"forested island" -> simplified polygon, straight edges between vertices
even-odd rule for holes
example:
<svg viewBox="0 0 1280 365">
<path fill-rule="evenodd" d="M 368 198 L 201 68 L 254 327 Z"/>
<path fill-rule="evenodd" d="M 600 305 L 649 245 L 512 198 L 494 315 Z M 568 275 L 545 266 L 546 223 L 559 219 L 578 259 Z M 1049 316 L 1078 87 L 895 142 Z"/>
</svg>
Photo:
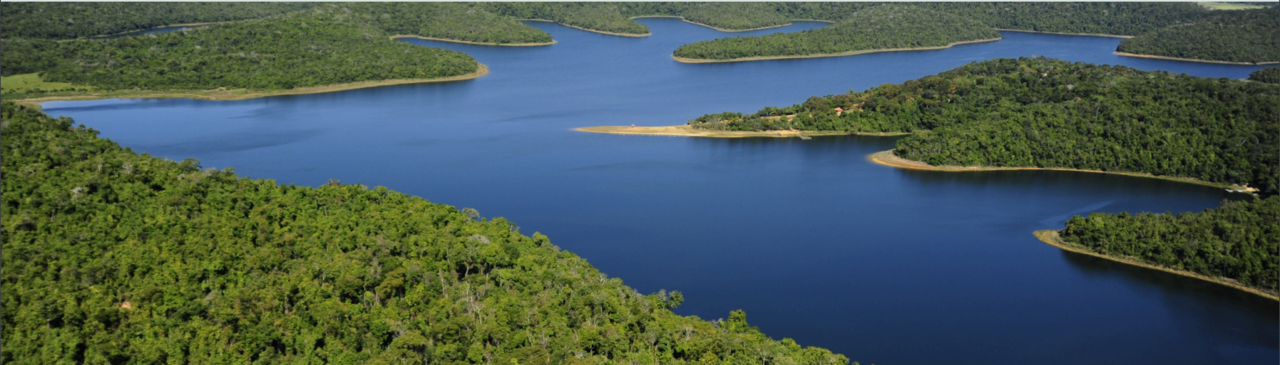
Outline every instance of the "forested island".
<svg viewBox="0 0 1280 365">
<path fill-rule="evenodd" d="M 791 33 L 778 33 L 761 36 L 725 38 L 683 45 L 675 50 L 673 57 L 682 62 L 729 61 L 824 56 L 836 56 L 878 51 L 942 48 L 961 43 L 997 40 L 1001 37 L 997 31 L 979 22 L 944 13 L 901 4 L 889 4 L 875 7 L 854 13 L 846 19 L 827 28 Z"/>
<path fill-rule="evenodd" d="M 1069 219 L 1063 230 L 1037 232 L 1037 236 L 1048 243 L 1071 250 L 1082 250 L 1126 262 L 1134 262 L 1221 283 L 1276 299 L 1279 280 L 1277 275 L 1280 265 L 1280 196 L 1225 203 L 1220 207 L 1199 213 L 1161 214 L 1150 213 L 1130 214 L 1094 213 Z"/>
<path fill-rule="evenodd" d="M 5 101 L 0 128 L 3 203 L 0 227 L 3 257 L 3 349 L 0 360 L 12 364 L 89 363 L 281 362 L 566 364 L 623 363 L 846 364 L 849 359 L 820 348 L 802 347 L 789 339 L 774 341 L 749 324 L 740 310 L 713 321 L 673 314 L 684 298 L 676 291 L 644 295 L 599 271 L 574 254 L 560 250 L 541 234 L 526 235 L 503 218 L 484 219 L 473 209 L 458 209 L 388 190 L 332 181 L 315 189 L 237 176 L 232 169 L 202 168 L 196 160 L 170 161 L 139 154 L 98 137 L 96 130 Z"/>
</svg>

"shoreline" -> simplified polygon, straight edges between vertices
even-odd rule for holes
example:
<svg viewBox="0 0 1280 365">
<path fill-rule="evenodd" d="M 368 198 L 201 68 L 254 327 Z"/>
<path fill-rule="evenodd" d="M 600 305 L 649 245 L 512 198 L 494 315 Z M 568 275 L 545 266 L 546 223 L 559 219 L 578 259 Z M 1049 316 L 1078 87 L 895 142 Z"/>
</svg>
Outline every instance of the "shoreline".
<svg viewBox="0 0 1280 365">
<path fill-rule="evenodd" d="M 53 96 L 11 100 L 16 103 L 30 105 L 52 101 L 95 100 L 107 99 L 164 98 L 185 98 L 207 100 L 240 100 L 276 96 L 314 94 L 395 85 L 460 81 L 475 79 L 486 75 L 490 72 L 486 65 L 477 63 L 478 67 L 476 72 L 462 75 L 429 79 L 396 79 L 376 81 L 368 81 L 320 86 L 298 88 L 286 90 L 270 91 L 259 91 L 242 89 L 222 90 L 174 91 L 143 91 L 129 90 L 111 91 L 86 95 Z"/>
<path fill-rule="evenodd" d="M 1002 40 L 1002 38 L 980 39 L 979 40 L 955 42 L 942 46 L 933 47 L 901 48 L 881 49 L 850 51 L 838 53 L 805 55 L 779 56 L 763 56 L 740 58 L 721 60 L 683 58 L 674 55 L 670 56 L 677 62 L 693 64 L 742 62 L 772 60 L 817 58 L 832 57 L 840 57 L 871 53 L 890 52 L 921 51 L 946 49 L 957 45 L 970 44 L 993 42 Z"/>
<path fill-rule="evenodd" d="M 1086 36 L 1103 37 L 1127 39 L 1132 38 L 1135 36 L 1123 35 L 1102 34 L 1086 33 L 1072 33 L 1052 32 L 1032 31 L 1028 30 L 1008 29 L 994 28 L 998 31 L 1004 31 L 1028 33 L 1049 34 L 1059 35 L 1080 36 Z"/>
<path fill-rule="evenodd" d="M 517 19 L 517 21 L 533 21 L 553 23 L 567 27 L 580 30 L 601 34 L 617 36 L 637 38 L 649 37 L 652 33 L 650 32 L 642 34 L 632 34 L 608 32 L 608 31 L 595 30 L 574 26 L 554 21 L 537 19 Z"/>
<path fill-rule="evenodd" d="M 1177 61 L 1188 62 L 1208 63 L 1213 64 L 1237 65 L 1252 66 L 1269 65 L 1280 64 L 1280 61 L 1276 62 L 1243 62 L 1221 61 L 1206 60 L 1186 58 L 1138 54 L 1116 51 L 1114 51 L 1113 54 L 1126 57 L 1157 59 Z"/>
<path fill-rule="evenodd" d="M 409 38 L 427 40 L 474 45 L 493 46 L 520 47 L 546 46 L 558 43 L 554 38 L 551 42 L 541 43 L 510 43 L 506 44 L 494 43 L 477 42 L 439 38 L 419 36 L 415 35 L 393 35 L 388 38 L 395 40 Z"/>
<path fill-rule="evenodd" d="M 1214 183 L 1192 178 L 1163 176 L 1158 176 L 1145 173 L 1121 172 L 1064 168 L 1014 167 L 951 166 L 934 166 L 922 162 L 904 159 L 893 154 L 893 149 L 874 153 L 866 157 L 877 164 L 898 168 L 916 170 L 950 172 L 999 171 L 1017 171 L 1021 170 L 1032 171 L 1055 171 L 1095 173 L 1108 174 L 1158 179 L 1240 191 L 1251 193 L 1257 190 L 1252 188 L 1222 183 Z"/>
<path fill-rule="evenodd" d="M 758 137 L 781 138 L 794 138 L 798 137 L 850 135 L 854 133 L 823 131 L 780 130 L 770 131 L 731 131 L 694 129 L 687 125 L 677 125 L 673 126 L 599 126 L 575 128 L 574 131 L 596 133 L 627 135 L 638 135 L 661 136 L 716 138 L 747 138 Z"/>
<path fill-rule="evenodd" d="M 728 29 L 720 28 L 713 26 L 688 20 L 683 17 L 679 16 L 651 15 L 653 16 L 639 16 L 628 18 L 633 20 L 643 18 L 668 18 L 679 19 L 687 23 L 705 27 L 722 32 L 733 33 L 745 32 L 759 30 L 778 28 L 792 25 L 792 20 L 788 20 L 787 23 L 778 25 L 755 28 L 739 30 Z"/>
<path fill-rule="evenodd" d="M 1164 272 L 1214 283 L 1260 296 L 1268 299 L 1280 301 L 1280 297 L 1275 293 L 1266 292 L 1260 289 L 1244 286 L 1233 280 L 1225 278 L 1217 278 L 1193 272 L 1169 268 L 1151 264 L 1128 258 L 1107 255 L 1098 253 L 1073 245 L 1062 240 L 1059 235 L 1058 230 L 1040 230 L 1032 232 L 1040 241 L 1063 250 L 1075 253 L 1087 255 L 1125 264 Z"/>
</svg>

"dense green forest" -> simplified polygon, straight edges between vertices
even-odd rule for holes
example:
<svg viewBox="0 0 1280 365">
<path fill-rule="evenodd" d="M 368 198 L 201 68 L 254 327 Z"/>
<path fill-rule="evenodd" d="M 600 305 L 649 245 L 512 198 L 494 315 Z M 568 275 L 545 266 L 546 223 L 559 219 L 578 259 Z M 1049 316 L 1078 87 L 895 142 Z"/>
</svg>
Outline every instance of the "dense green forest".
<svg viewBox="0 0 1280 365">
<path fill-rule="evenodd" d="M 928 4 L 935 9 L 982 22 L 996 28 L 1045 32 L 1120 35 L 1140 35 L 1163 27 L 1201 19 L 1211 12 L 1193 3 L 1144 3 L 1140 2 L 1118 3 L 1084 2 L 975 3 L 956 2 Z"/>
<path fill-rule="evenodd" d="M 670 312 L 684 299 L 677 291 L 644 295 L 597 270 L 580 257 L 558 249 L 542 234 L 525 235 L 503 218 L 483 219 L 474 209 L 458 209 L 388 190 L 332 181 L 316 189 L 238 177 L 231 169 L 202 169 L 196 160 L 166 161 L 123 148 L 65 117 L 52 118 L 35 109 L 4 102 L 0 130 L 2 184 L 0 230 L 3 249 L 0 362 L 11 364 L 85 363 L 279 363 L 288 362 L 482 364 L 564 364 L 619 363 L 846 364 L 847 358 L 816 347 L 803 348 L 790 339 L 772 340 L 748 324 L 742 311 L 730 313 L 727 320 L 707 321 Z"/>
<path fill-rule="evenodd" d="M 45 81 L 91 86 L 101 90 L 139 89 L 148 90 L 203 90 L 221 88 L 236 89 L 241 88 L 271 90 L 377 80 L 448 77 L 476 72 L 478 65 L 472 57 L 459 52 L 413 45 L 389 39 L 386 33 L 342 5 L 329 4 L 296 13 L 259 20 L 242 21 L 162 34 L 102 40 L 57 41 L 29 39 L 4 39 L 5 52 L 0 55 L 5 75 L 39 72 Z"/>
<path fill-rule="evenodd" d="M 727 38 L 698 42 L 681 46 L 674 53 L 675 57 L 709 60 L 729 60 L 754 57 L 799 56 L 829 54 L 880 49 L 936 47 L 958 42 L 999 38 L 999 33 L 984 24 L 953 15 L 908 5 L 892 4 L 879 6 L 861 11 L 830 27 L 793 33 L 778 33 L 761 36 L 751 36 Z"/>
<path fill-rule="evenodd" d="M 365 18 L 385 33 L 395 35 L 410 35 L 485 43 L 507 44 L 516 43 L 548 43 L 552 41 L 552 36 L 544 31 L 526 25 L 511 17 L 494 14 L 477 4 L 446 3 L 398 3 L 362 2 L 343 4 L 342 6 Z"/>
<path fill-rule="evenodd" d="M 1273 84 L 1280 83 L 1280 68 L 1274 67 L 1262 69 L 1250 73 L 1249 80 Z"/>
<path fill-rule="evenodd" d="M 0 4 L 0 10 L 4 15 L 4 21 L 0 23 L 0 34 L 5 38 L 38 38 L 61 39 L 93 37 L 149 29 L 168 25 L 233 21 L 261 18 L 314 7 L 315 3 L 286 2 L 270 3 L 226 2 L 133 2 L 129 3 L 117 2 L 5 2 Z"/>
<path fill-rule="evenodd" d="M 977 62 L 899 85 L 887 84 L 862 91 L 824 97 L 812 97 L 803 103 L 784 108 L 767 107 L 751 115 L 728 113 L 705 115 L 688 122 L 695 128 L 730 130 L 766 130 L 789 129 L 856 132 L 916 132 L 898 141 L 896 155 L 934 165 L 1052 167 L 1147 173 L 1158 175 L 1196 178 L 1212 182 L 1249 185 L 1269 195 L 1277 192 L 1277 166 L 1280 162 L 1279 90 L 1272 86 L 1235 80 L 1199 78 L 1162 72 L 1147 72 L 1120 66 L 1102 66 L 1040 58 L 1020 58 Z"/>
<path fill-rule="evenodd" d="M 1166 27 L 1122 41 L 1117 47 L 1117 51 L 1137 54 L 1218 61 L 1259 63 L 1280 61 L 1280 7 L 1271 7 L 1266 9 L 1250 10 L 1218 11 L 1212 16 L 1193 22 Z"/>
<path fill-rule="evenodd" d="M 646 35 L 650 33 L 648 27 L 632 20 L 622 14 L 621 9 L 622 5 L 614 3 L 545 3 L 523 2 L 507 2 L 505 3 L 480 3 L 491 12 L 520 19 L 530 19 L 550 21 L 566 25 L 590 30 L 631 35 Z"/>
<path fill-rule="evenodd" d="M 1273 196 L 1269 198 L 1226 203 L 1220 207 L 1199 213 L 1164 214 L 1142 213 L 1134 215 L 1127 213 L 1114 214 L 1092 213 L 1086 217 L 1076 216 L 1068 220 L 1059 235 L 1065 241 L 1104 255 L 1132 258 L 1142 262 L 1211 276 L 1233 279 L 1244 285 L 1275 293 L 1278 288 L 1277 273 L 1280 265 L 1280 198 Z"/>
</svg>

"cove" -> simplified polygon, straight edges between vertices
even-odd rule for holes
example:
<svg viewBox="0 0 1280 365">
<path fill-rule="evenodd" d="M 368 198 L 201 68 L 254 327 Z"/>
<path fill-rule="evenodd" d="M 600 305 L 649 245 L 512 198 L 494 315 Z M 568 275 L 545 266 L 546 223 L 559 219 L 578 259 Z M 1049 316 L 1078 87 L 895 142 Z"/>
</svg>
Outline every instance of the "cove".
<svg viewBox="0 0 1280 365">
<path fill-rule="evenodd" d="M 239 174 L 316 187 L 331 178 L 350 183 L 387 187 L 436 202 L 478 209 L 482 216 L 509 218 L 527 235 L 536 231 L 642 292 L 681 290 L 687 302 L 675 312 L 714 320 L 740 308 L 767 334 L 833 350 L 864 364 L 985 363 L 1010 364 L 1274 364 L 1280 341 L 1276 303 L 1207 283 L 1065 252 L 1039 242 L 1030 232 L 1058 228 L 1072 215 L 1098 211 L 1199 211 L 1239 197 L 1215 188 L 1145 178 L 1053 171 L 1003 171 L 960 173 L 901 170 L 870 163 L 864 156 L 893 147 L 894 137 L 851 137 L 710 139 L 582 133 L 573 128 L 597 125 L 675 125 L 708 112 L 753 112 L 766 105 L 787 106 L 808 98 L 914 79 L 978 60 L 1034 55 L 1211 77 L 1243 78 L 1260 67 L 1204 64 L 1122 57 L 1111 54 L 1120 39 L 1006 32 L 1002 41 L 927 51 L 878 53 L 846 57 L 711 64 L 680 64 L 669 57 L 677 46 L 694 41 L 735 35 L 671 19 L 646 18 L 651 37 L 613 37 L 540 22 L 527 23 L 551 33 L 558 44 L 540 47 L 491 47 L 418 40 L 403 41 L 466 52 L 491 69 L 490 75 L 464 82 L 410 85 L 235 101 L 163 100 L 112 100 L 44 103 L 48 114 L 69 116 L 134 150 L 172 159 L 197 158 L 207 167 L 233 166 Z M 746 33 L 791 32 L 825 25 L 798 22 L 792 26 Z"/>
</svg>

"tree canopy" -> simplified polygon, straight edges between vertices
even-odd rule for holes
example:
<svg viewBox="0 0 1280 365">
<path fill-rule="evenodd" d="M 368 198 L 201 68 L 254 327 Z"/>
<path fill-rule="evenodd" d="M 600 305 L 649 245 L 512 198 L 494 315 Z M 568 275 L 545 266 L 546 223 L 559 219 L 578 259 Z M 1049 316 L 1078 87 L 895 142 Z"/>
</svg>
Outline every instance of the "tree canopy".
<svg viewBox="0 0 1280 365">
<path fill-rule="evenodd" d="M 35 39 L 4 39 L 5 52 L 0 55 L 5 75 L 39 72 L 46 81 L 91 86 L 100 90 L 141 89 L 146 90 L 204 90 L 220 88 L 277 89 L 393 79 L 427 79 L 475 73 L 479 64 L 470 56 L 459 52 L 413 45 L 389 39 L 385 31 L 342 5 L 327 4 L 300 12 L 264 19 L 213 25 L 168 33 L 111 39 L 58 41 Z"/>
<path fill-rule="evenodd" d="M 4 20 L 0 25 L 0 33 L 5 39 L 16 38 L 36 38 L 59 39 L 84 38 L 122 33 L 180 24 L 220 22 L 256 19 L 314 7 L 316 3 L 287 2 L 263 3 L 235 2 L 144 2 L 140 3 L 106 2 L 5 2 L 0 5 L 0 10 L 4 15 Z"/>
<path fill-rule="evenodd" d="M 1277 274 L 1280 269 L 1280 198 L 1273 196 L 1269 198 L 1224 203 L 1220 208 L 1206 210 L 1200 213 L 1160 214 L 1149 213 L 1129 214 L 1092 213 L 1087 216 L 1075 216 L 1066 222 L 1066 228 L 1060 231 L 1060 237 L 1067 242 L 1100 254 L 1130 258 L 1146 263 L 1210 276 L 1233 279 L 1246 286 L 1276 293 L 1279 285 Z"/>
<path fill-rule="evenodd" d="M 1273 84 L 1280 83 L 1280 68 L 1274 67 L 1262 69 L 1252 72 L 1249 76 L 1249 80 Z"/>
<path fill-rule="evenodd" d="M 869 50 L 937 47 L 959 42 L 1000 38 L 999 33 L 985 24 L 957 16 L 910 5 L 893 4 L 880 6 L 860 11 L 829 27 L 792 33 L 777 33 L 760 36 L 744 36 L 703 41 L 684 45 L 675 50 L 674 57 L 707 60 L 730 60 L 755 57 L 800 56 L 830 54 Z"/>
<path fill-rule="evenodd" d="M 544 234 L 525 235 L 503 218 L 490 219 L 389 190 L 332 181 L 315 189 L 239 177 L 230 169 L 202 169 L 197 160 L 169 161 L 131 152 L 66 117 L 52 118 L 35 109 L 4 102 L 0 126 L 0 242 L 3 248 L 0 361 L 13 364 L 84 363 L 241 363 L 576 364 L 653 363 L 676 364 L 846 364 L 846 357 L 784 339 L 775 342 L 747 322 L 745 312 L 733 311 L 726 320 L 707 321 L 670 312 L 685 299 L 676 291 L 644 295 L 593 268 L 586 260 L 557 248 Z"/>
<path fill-rule="evenodd" d="M 1225 11 L 1216 11 L 1213 15 L 1196 21 L 1168 26 L 1123 41 L 1117 46 L 1117 51 L 1137 54 L 1216 61 L 1261 63 L 1266 62 L 1280 62 L 1280 7 L 1270 7 L 1265 9 Z"/>
</svg>

